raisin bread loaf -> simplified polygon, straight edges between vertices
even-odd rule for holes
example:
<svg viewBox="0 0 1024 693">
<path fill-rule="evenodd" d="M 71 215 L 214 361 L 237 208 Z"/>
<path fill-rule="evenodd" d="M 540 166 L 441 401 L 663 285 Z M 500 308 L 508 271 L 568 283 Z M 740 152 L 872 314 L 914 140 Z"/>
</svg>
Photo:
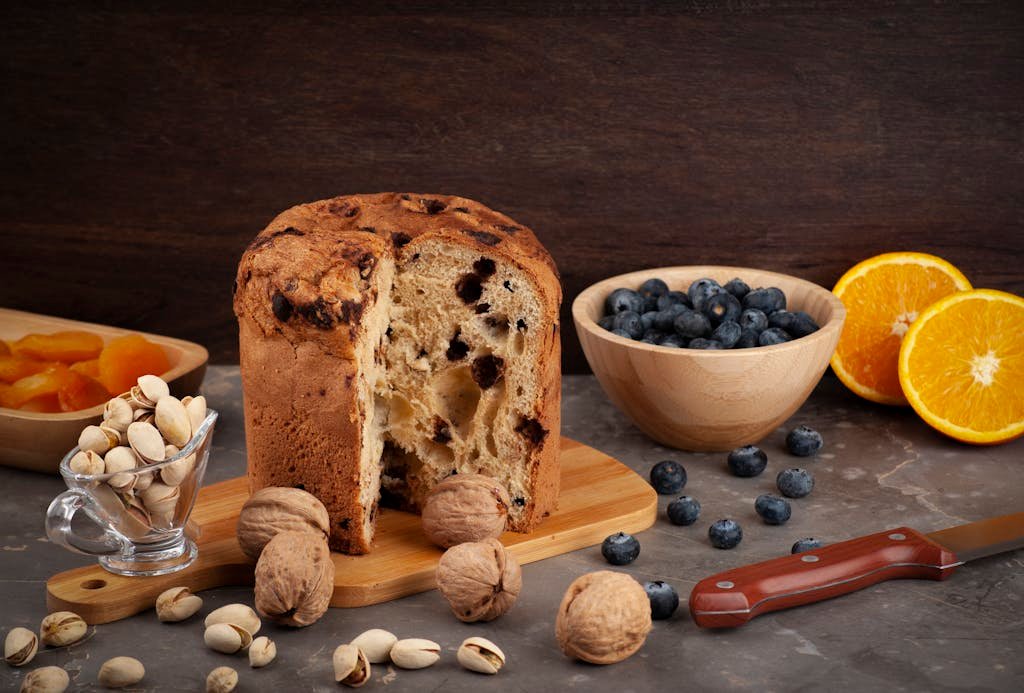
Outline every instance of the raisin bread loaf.
<svg viewBox="0 0 1024 693">
<path fill-rule="evenodd" d="M 508 524 L 515 531 L 529 531 L 556 507 L 559 476 L 560 349 L 558 315 L 561 293 L 555 264 L 530 230 L 470 199 L 435 195 L 385 193 L 340 197 L 297 206 L 282 213 L 251 243 L 241 259 L 235 284 L 234 309 L 238 319 L 250 487 L 295 486 L 311 492 L 325 504 L 331 517 L 331 548 L 351 554 L 370 551 L 378 501 L 416 512 L 433 486 L 453 472 L 483 473 L 504 483 L 513 501 Z"/>
</svg>

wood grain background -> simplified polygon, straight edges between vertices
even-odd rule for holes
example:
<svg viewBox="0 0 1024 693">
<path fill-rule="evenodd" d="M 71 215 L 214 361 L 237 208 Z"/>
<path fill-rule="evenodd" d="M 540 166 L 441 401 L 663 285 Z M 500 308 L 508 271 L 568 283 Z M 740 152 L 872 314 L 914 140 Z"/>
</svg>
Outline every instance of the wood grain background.
<svg viewBox="0 0 1024 693">
<path fill-rule="evenodd" d="M 912 248 L 937 253 L 959 265 L 976 285 L 1024 293 L 1024 4 L 1016 2 L 823 2 L 801 1 L 532 3 L 510 2 L 382 5 L 351 9 L 316 3 L 207 4 L 179 2 L 5 4 L 0 29 L 0 305 L 154 331 L 202 342 L 218 363 L 238 358 L 229 293 L 235 265 L 247 241 L 277 212 L 295 203 L 344 193 L 389 190 L 456 193 L 480 200 L 533 227 L 553 253 L 564 279 L 565 370 L 587 370 L 567 313 L 572 298 L 585 286 L 611 274 L 662 264 L 730 263 L 795 273 L 829 287 L 850 264 L 881 251 Z"/>
</svg>

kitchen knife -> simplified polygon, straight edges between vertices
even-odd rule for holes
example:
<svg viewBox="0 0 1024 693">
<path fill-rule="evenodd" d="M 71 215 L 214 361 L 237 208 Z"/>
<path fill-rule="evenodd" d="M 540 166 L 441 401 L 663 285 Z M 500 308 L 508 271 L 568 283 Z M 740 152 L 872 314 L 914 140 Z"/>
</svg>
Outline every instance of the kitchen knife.
<svg viewBox="0 0 1024 693">
<path fill-rule="evenodd" d="M 885 580 L 903 578 L 946 579 L 963 563 L 995 554 L 1024 547 L 1024 511 L 923 534 L 906 526 L 723 572 L 700 581 L 691 592 L 689 603 L 692 617 L 699 626 L 711 628 L 739 626 L 764 613 L 807 604 L 850 593 Z"/>
</svg>

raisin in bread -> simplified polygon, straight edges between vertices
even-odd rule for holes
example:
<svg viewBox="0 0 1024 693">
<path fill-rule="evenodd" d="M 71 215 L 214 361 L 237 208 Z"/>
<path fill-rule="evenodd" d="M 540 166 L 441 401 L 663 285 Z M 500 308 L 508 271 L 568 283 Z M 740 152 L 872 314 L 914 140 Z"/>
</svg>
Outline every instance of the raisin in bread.
<svg viewBox="0 0 1024 693">
<path fill-rule="evenodd" d="M 281 213 L 252 243 L 242 256 L 235 285 L 234 308 L 238 319 L 250 486 L 253 490 L 268 486 L 295 486 L 311 492 L 325 504 L 331 516 L 331 548 L 350 554 L 370 551 L 378 501 L 416 512 L 434 485 L 454 472 L 474 472 L 494 477 L 506 486 L 512 499 L 509 529 L 528 532 L 555 508 L 559 480 L 560 350 L 558 318 L 561 290 L 553 261 L 529 229 L 472 200 L 446 196 L 385 193 L 340 197 L 298 206 Z"/>
</svg>

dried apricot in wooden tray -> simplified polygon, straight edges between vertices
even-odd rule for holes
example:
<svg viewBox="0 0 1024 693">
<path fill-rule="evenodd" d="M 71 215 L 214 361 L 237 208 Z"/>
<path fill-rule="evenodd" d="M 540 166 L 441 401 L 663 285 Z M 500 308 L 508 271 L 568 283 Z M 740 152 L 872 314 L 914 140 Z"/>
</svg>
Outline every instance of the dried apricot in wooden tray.
<svg viewBox="0 0 1024 693">
<path fill-rule="evenodd" d="M 41 413 L 0 407 L 0 464 L 44 472 L 55 473 L 64 454 L 77 444 L 78 435 L 86 425 L 99 422 L 102 416 L 102 404 L 86 409 L 64 413 Z M 29 334 L 47 334 L 64 331 L 83 331 L 96 334 L 105 342 L 124 335 L 139 334 L 160 347 L 169 363 L 169 370 L 161 376 L 170 383 L 172 392 L 179 396 L 196 393 L 202 382 L 208 359 L 208 351 L 201 345 L 178 339 L 102 325 L 0 308 L 0 339 L 13 342 Z"/>
</svg>

